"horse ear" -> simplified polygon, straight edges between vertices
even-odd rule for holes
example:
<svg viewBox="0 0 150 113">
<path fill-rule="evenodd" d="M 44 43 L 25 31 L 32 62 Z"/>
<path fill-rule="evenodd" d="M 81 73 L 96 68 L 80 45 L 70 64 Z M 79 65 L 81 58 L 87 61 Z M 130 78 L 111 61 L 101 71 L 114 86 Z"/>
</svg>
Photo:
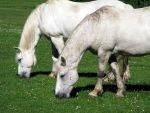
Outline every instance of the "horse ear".
<svg viewBox="0 0 150 113">
<path fill-rule="evenodd" d="M 21 61 L 22 57 L 21 49 L 17 47 L 14 47 L 14 48 L 16 51 L 16 57 L 15 58 L 16 62 Z"/>
<path fill-rule="evenodd" d="M 61 64 L 62 66 L 66 66 L 66 61 L 64 57 L 61 57 Z"/>
<path fill-rule="evenodd" d="M 34 63 L 33 63 L 35 67 L 37 61 L 36 58 L 35 54 L 34 56 Z"/>
<path fill-rule="evenodd" d="M 52 59 L 55 64 L 58 60 L 56 57 L 52 56 Z"/>
<path fill-rule="evenodd" d="M 14 47 L 14 48 L 16 51 L 16 53 L 21 53 L 21 51 L 19 47 Z"/>
</svg>

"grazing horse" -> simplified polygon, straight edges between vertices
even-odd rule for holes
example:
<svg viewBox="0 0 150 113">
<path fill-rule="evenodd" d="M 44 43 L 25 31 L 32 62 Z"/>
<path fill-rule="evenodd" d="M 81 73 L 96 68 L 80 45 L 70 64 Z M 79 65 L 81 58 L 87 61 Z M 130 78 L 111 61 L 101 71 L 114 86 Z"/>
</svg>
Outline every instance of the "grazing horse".
<svg viewBox="0 0 150 113">
<path fill-rule="evenodd" d="M 16 48 L 16 59 L 18 63 L 18 75 L 20 75 L 20 77 L 30 77 L 30 74 L 33 66 L 36 62 L 35 52 L 36 46 L 39 40 L 41 34 L 43 34 L 50 38 L 52 42 L 56 48 L 59 54 L 60 54 L 64 46 L 64 42 L 63 37 L 68 37 L 74 29 L 81 21 L 85 16 L 95 11 L 99 8 L 105 5 L 111 5 L 116 6 L 123 9 L 128 8 L 132 8 L 131 6 L 123 3 L 117 0 L 100 0 L 82 3 L 74 2 L 67 0 L 48 0 L 47 2 L 40 5 L 30 14 L 24 26 L 19 45 L 20 46 Z M 56 70 L 53 62 L 51 77 L 52 76 L 54 75 Z M 56 51 L 52 51 L 53 56 L 57 57 L 56 55 Z"/>
<path fill-rule="evenodd" d="M 119 8 L 111 6 L 104 6 L 95 12 L 87 16 L 83 20 L 74 31 L 66 43 L 66 45 L 61 54 L 59 59 L 54 59 L 57 67 L 58 72 L 56 85 L 55 92 L 56 97 L 69 97 L 74 84 L 78 79 L 77 67 L 80 60 L 86 49 L 91 48 L 97 51 L 99 60 L 99 68 L 98 72 L 97 81 L 94 90 L 89 95 L 96 97 L 98 94 L 103 92 L 102 82 L 102 78 L 104 75 L 104 71 L 109 59 L 112 54 L 116 54 L 126 56 L 138 56 L 150 54 L 150 7 L 142 8 L 139 9 L 123 10 Z M 113 62 L 110 64 L 116 79 L 118 89 L 116 95 L 120 97 L 124 96 L 123 94 L 125 90 L 125 86 L 123 81 L 120 76 L 119 69 L 117 62 Z"/>
</svg>

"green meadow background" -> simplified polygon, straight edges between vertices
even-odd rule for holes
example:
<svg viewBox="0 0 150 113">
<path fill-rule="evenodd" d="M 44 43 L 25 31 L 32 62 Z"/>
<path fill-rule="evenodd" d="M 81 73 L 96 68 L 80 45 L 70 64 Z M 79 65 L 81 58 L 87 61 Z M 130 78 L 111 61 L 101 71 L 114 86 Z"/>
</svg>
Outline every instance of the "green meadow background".
<svg viewBox="0 0 150 113">
<path fill-rule="evenodd" d="M 20 79 L 17 75 L 17 65 L 15 62 L 15 52 L 14 47 L 18 46 L 19 41 L 23 26 L 28 16 L 33 9 L 39 4 L 45 2 L 45 0 L 0 0 L 0 113 L 150 113 L 150 56 L 139 57 L 135 58 L 130 58 L 129 65 L 130 63 L 131 79 L 126 85 L 126 92 L 124 98 L 119 98 L 115 97 L 116 85 L 114 81 L 106 83 L 104 83 L 104 94 L 96 98 L 91 98 L 87 95 L 93 88 L 95 84 L 96 80 L 97 64 L 97 56 L 93 55 L 88 50 L 80 63 L 78 70 L 80 78 L 79 79 L 75 86 L 77 91 L 77 96 L 73 97 L 69 99 L 57 99 L 54 94 L 55 85 L 56 79 L 48 77 L 48 75 L 51 69 L 51 42 L 42 36 L 39 42 L 36 50 L 37 60 L 37 64 L 33 70 L 34 73 L 32 77 L 28 79 Z M 123 1 L 132 5 L 136 8 L 150 5 L 150 0 L 125 0 Z"/>
</svg>

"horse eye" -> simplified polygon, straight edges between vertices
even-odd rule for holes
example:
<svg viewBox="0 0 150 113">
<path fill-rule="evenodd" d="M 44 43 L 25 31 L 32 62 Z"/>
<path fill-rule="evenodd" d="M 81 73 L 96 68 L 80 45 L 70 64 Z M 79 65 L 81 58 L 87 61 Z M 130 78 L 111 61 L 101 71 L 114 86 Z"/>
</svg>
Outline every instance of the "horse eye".
<svg viewBox="0 0 150 113">
<path fill-rule="evenodd" d="M 18 59 L 18 62 L 21 62 L 21 59 Z"/>
<path fill-rule="evenodd" d="M 62 78 L 66 75 L 64 74 L 59 76 L 61 77 Z"/>
<path fill-rule="evenodd" d="M 16 61 L 18 63 L 20 63 L 22 59 L 21 58 L 17 58 Z"/>
</svg>

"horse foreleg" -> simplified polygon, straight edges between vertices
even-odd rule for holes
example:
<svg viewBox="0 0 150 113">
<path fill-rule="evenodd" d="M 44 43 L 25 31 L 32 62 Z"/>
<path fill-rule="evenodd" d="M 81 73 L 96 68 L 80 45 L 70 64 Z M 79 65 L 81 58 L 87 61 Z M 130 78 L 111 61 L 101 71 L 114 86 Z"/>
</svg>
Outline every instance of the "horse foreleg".
<svg viewBox="0 0 150 113">
<path fill-rule="evenodd" d="M 118 90 L 116 94 L 116 96 L 120 97 L 124 97 L 123 92 L 124 94 L 125 88 L 125 87 L 122 79 L 119 72 L 119 67 L 117 63 L 115 62 L 113 62 L 110 64 L 113 72 L 116 77 L 116 79 Z"/>
<path fill-rule="evenodd" d="M 128 61 L 128 57 L 126 56 L 124 56 L 123 61 L 123 81 L 125 82 L 129 80 L 130 78 L 130 73 Z"/>
<path fill-rule="evenodd" d="M 111 80 L 114 80 L 115 78 L 115 77 L 111 69 L 108 70 L 110 70 L 103 79 L 103 81 L 107 82 Z M 113 62 L 117 62 L 117 60 L 115 54 L 112 54 L 108 61 L 110 67 L 111 67 L 110 64 Z"/>
<path fill-rule="evenodd" d="M 51 37 L 52 45 L 52 55 L 56 58 L 58 58 L 64 46 L 64 43 L 63 36 L 58 36 L 60 37 Z M 48 75 L 51 77 L 56 77 L 57 74 L 56 69 L 55 63 L 56 62 L 52 61 L 52 70 L 50 74 Z"/>
<path fill-rule="evenodd" d="M 98 55 L 99 53 L 99 68 L 98 72 L 97 81 L 95 87 L 93 91 L 88 94 L 93 97 L 97 97 L 99 95 L 97 94 L 102 94 L 103 93 L 102 80 L 103 76 L 104 78 L 105 73 L 104 73 L 106 65 L 108 62 L 108 61 L 110 54 L 109 52 L 106 52 L 102 50 L 99 50 Z"/>
</svg>

